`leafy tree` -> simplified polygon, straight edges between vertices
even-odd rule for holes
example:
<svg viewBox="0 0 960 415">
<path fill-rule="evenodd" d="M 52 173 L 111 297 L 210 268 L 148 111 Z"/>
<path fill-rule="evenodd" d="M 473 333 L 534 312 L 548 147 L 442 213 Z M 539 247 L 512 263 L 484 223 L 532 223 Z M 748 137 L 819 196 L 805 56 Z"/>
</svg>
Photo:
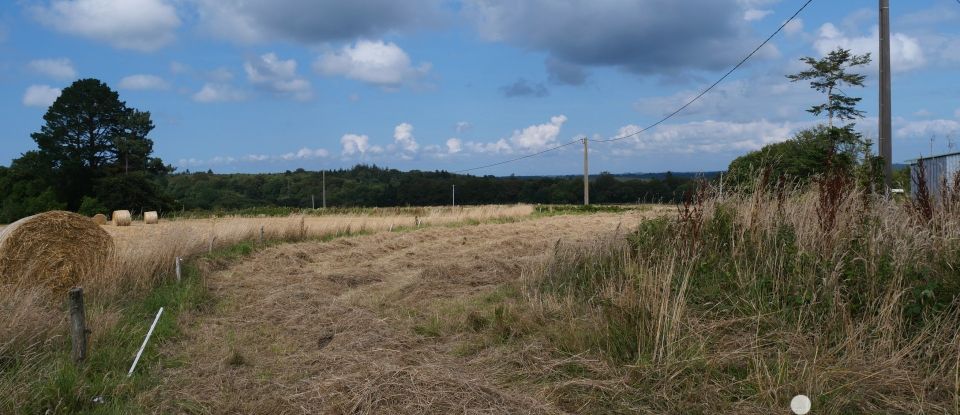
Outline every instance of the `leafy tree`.
<svg viewBox="0 0 960 415">
<path fill-rule="evenodd" d="M 57 198 L 71 209 L 79 209 L 84 197 L 94 197 L 103 202 L 128 203 L 132 200 L 152 200 L 147 204 L 156 204 L 162 201 L 156 186 L 110 188 L 101 182 L 115 180 L 116 175 L 142 172 L 147 175 L 132 180 L 163 175 L 173 170 L 152 156 L 153 142 L 148 136 L 154 127 L 149 113 L 128 107 L 110 87 L 97 79 L 80 79 L 65 89 L 43 116 L 44 124 L 39 131 L 30 135 L 38 145 L 37 156 L 47 166 L 43 172 L 38 172 L 37 177 L 56 190 Z M 130 208 L 126 205 L 114 205 L 107 203 L 109 208 Z"/>
<path fill-rule="evenodd" d="M 81 202 L 80 206 L 77 211 L 79 213 L 86 216 L 92 216 L 99 213 L 107 214 L 107 208 L 100 201 L 93 197 L 88 196 L 84 196 Z"/>
<path fill-rule="evenodd" d="M 863 112 L 856 109 L 856 105 L 862 98 L 847 96 L 841 88 L 848 85 L 862 87 L 865 76 L 860 74 L 851 73 L 847 70 L 860 66 L 866 65 L 871 61 L 870 54 L 858 55 L 853 54 L 848 50 L 839 47 L 820 60 L 812 57 L 801 58 L 810 68 L 797 74 L 787 75 L 787 78 L 794 82 L 809 80 L 811 88 L 827 95 L 827 101 L 822 104 L 813 106 L 806 111 L 818 116 L 824 112 L 828 114 L 829 126 L 833 127 L 833 121 L 835 117 L 841 120 L 851 120 L 863 117 Z"/>
<path fill-rule="evenodd" d="M 798 132 L 791 138 L 783 142 L 770 144 L 759 150 L 751 152 L 734 160 L 728 168 L 727 179 L 734 183 L 751 186 L 753 182 L 765 169 L 769 169 L 771 180 L 769 184 L 774 185 L 781 177 L 791 182 L 804 184 L 823 172 L 825 167 L 830 163 L 851 174 L 857 167 L 860 153 L 864 144 L 859 133 L 855 132 L 850 125 L 842 128 L 819 125 Z"/>
</svg>

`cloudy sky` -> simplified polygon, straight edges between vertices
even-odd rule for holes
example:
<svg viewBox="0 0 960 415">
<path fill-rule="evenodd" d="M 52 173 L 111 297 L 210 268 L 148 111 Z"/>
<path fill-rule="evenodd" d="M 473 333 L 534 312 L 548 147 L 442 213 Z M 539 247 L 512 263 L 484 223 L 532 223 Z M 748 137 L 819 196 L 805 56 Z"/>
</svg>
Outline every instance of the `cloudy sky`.
<svg viewBox="0 0 960 415">
<path fill-rule="evenodd" d="M 95 77 L 115 88 L 129 105 L 153 113 L 156 154 L 179 169 L 250 172 L 335 168 L 368 162 L 401 169 L 458 170 L 514 158 L 584 136 L 606 138 L 638 130 L 674 110 L 736 63 L 797 10 L 805 0 L 301 0 L 17 0 L 0 4 L 0 165 L 35 147 L 29 135 L 41 127 L 43 113 L 62 88 L 79 78 Z M 618 172 L 722 170 L 736 156 L 788 137 L 793 131 L 822 122 L 803 110 L 823 99 L 804 84 L 792 84 L 783 76 L 801 69 L 800 56 L 821 56 L 838 46 L 875 54 L 877 42 L 877 0 L 815 1 L 749 63 L 708 95 L 665 124 L 630 139 L 591 147 L 591 169 Z M 894 159 L 898 162 L 931 152 L 960 151 L 960 4 L 955 0 L 892 0 L 892 48 L 894 116 Z M 474 172 L 481 174 L 576 174 L 581 167 L 580 147 L 572 146 L 542 156 Z M 876 64 L 864 69 L 868 87 L 843 92 L 864 98 L 861 108 L 868 114 L 857 126 L 867 137 L 876 137 Z"/>
</svg>

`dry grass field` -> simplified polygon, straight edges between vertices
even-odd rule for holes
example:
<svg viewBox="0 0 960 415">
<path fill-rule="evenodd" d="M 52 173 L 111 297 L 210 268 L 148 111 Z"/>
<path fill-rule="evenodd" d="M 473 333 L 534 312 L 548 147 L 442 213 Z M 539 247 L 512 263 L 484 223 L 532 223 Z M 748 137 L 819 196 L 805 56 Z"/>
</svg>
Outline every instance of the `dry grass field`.
<svg viewBox="0 0 960 415">
<path fill-rule="evenodd" d="M 221 304 L 214 313 L 183 317 L 189 329 L 185 339 L 164 353 L 163 359 L 181 363 L 161 373 L 162 383 L 142 399 L 142 404 L 161 413 L 198 412 L 223 413 L 519 413 L 558 412 L 551 403 L 501 383 L 497 372 L 505 368 L 486 364 L 483 359 L 460 358 L 453 352 L 462 345 L 456 336 L 438 341 L 422 323 L 442 300 L 467 299 L 492 293 L 502 284 L 517 280 L 522 272 L 547 258 L 558 240 L 574 244 L 591 243 L 640 222 L 642 212 L 549 217 L 535 220 L 464 227 L 435 227 L 415 232 L 374 234 L 319 244 L 309 242 L 280 245 L 258 252 L 244 262 L 209 275 L 208 283 Z"/>
</svg>

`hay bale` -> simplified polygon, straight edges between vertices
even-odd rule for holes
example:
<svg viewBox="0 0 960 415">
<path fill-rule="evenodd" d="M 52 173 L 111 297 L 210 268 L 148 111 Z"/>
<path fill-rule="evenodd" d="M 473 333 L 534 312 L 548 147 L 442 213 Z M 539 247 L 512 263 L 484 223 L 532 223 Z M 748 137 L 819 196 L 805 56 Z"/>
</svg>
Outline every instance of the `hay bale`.
<svg viewBox="0 0 960 415">
<path fill-rule="evenodd" d="M 149 211 L 144 213 L 144 222 L 147 224 L 157 224 L 159 219 L 158 218 L 158 213 L 155 211 Z"/>
<path fill-rule="evenodd" d="M 130 226 L 132 222 L 132 216 L 128 210 L 118 210 L 112 212 L 112 223 L 116 226 Z"/>
<path fill-rule="evenodd" d="M 0 231 L 0 283 L 23 284 L 31 286 L 44 286 L 61 291 L 71 287 L 102 271 L 113 252 L 113 241 L 109 234 L 87 217 L 75 213 L 62 211 L 50 211 L 21 219 Z"/>
<path fill-rule="evenodd" d="M 92 220 L 98 225 L 104 225 L 107 223 L 107 219 L 105 215 L 103 214 L 97 214 L 92 217 Z"/>
</svg>

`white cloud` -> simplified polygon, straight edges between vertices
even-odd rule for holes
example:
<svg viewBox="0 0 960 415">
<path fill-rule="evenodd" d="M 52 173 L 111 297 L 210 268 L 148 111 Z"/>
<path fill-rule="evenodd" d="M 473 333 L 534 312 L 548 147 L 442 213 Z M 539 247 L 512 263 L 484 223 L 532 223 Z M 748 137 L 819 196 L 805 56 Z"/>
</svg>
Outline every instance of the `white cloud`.
<svg viewBox="0 0 960 415">
<path fill-rule="evenodd" d="M 319 57 L 314 64 L 314 68 L 318 73 L 328 76 L 343 76 L 347 78 L 385 87 L 396 87 L 409 82 L 415 81 L 428 73 L 430 69 L 430 63 L 423 63 L 414 68 L 408 55 L 399 47 L 391 42 L 359 40 L 353 46 L 347 45 L 337 52 L 328 52 Z"/>
<path fill-rule="evenodd" d="M 747 21 L 758 21 L 763 19 L 774 12 L 771 10 L 752 9 L 748 9 L 744 12 L 743 19 Z"/>
<path fill-rule="evenodd" d="M 446 141 L 447 152 L 450 154 L 454 154 L 458 153 L 462 151 L 462 141 L 457 138 L 451 138 Z"/>
<path fill-rule="evenodd" d="M 227 84 L 213 83 L 206 83 L 199 91 L 192 95 L 193 101 L 204 103 L 221 102 L 242 101 L 247 97 L 245 93 Z"/>
<path fill-rule="evenodd" d="M 34 60 L 28 63 L 28 68 L 33 71 L 42 75 L 61 80 L 68 80 L 77 78 L 77 72 L 70 59 L 63 58 L 57 59 L 44 59 Z"/>
<path fill-rule="evenodd" d="M 305 147 L 297 151 L 280 154 L 269 155 L 267 154 L 249 154 L 241 157 L 225 156 L 216 156 L 206 160 L 202 160 L 193 158 L 187 159 L 180 159 L 178 165 L 182 167 L 205 167 L 213 165 L 219 165 L 232 164 L 240 162 L 252 163 L 302 160 L 321 159 L 327 158 L 330 154 L 328 150 L 320 148 L 313 149 Z"/>
<path fill-rule="evenodd" d="M 313 95 L 311 83 L 296 74 L 297 62 L 293 59 L 283 60 L 273 53 L 267 53 L 244 63 L 244 69 L 250 82 L 275 94 L 292 98 L 301 101 L 310 99 Z"/>
<path fill-rule="evenodd" d="M 413 131 L 413 126 L 408 123 L 401 123 L 395 127 L 394 134 L 394 143 L 403 153 L 415 153 L 419 150 L 419 145 L 416 141 L 412 133 Z"/>
<path fill-rule="evenodd" d="M 346 134 L 342 136 L 340 141 L 342 146 L 342 155 L 347 156 L 358 154 L 362 155 L 366 153 L 370 147 L 369 144 L 369 137 L 366 135 Z"/>
<path fill-rule="evenodd" d="M 455 124 L 455 129 L 458 134 L 461 134 L 472 129 L 473 125 L 469 122 L 465 121 L 460 121 Z"/>
<path fill-rule="evenodd" d="M 512 153 L 516 151 L 538 151 L 555 144 L 563 124 L 569 119 L 564 115 L 552 116 L 548 123 L 532 125 L 520 130 L 514 130 L 510 138 L 502 138 L 492 142 L 479 142 L 469 141 L 464 144 L 458 138 L 456 144 L 457 148 L 464 147 L 473 153 Z"/>
<path fill-rule="evenodd" d="M 898 126 L 894 134 L 894 138 L 899 139 L 911 139 L 952 136 L 960 133 L 960 122 L 953 120 L 937 119 L 931 120 L 921 120 L 897 122 Z"/>
<path fill-rule="evenodd" d="M 811 126 L 816 122 L 771 122 L 764 119 L 758 121 L 742 122 L 708 121 L 698 121 L 681 124 L 667 124 L 659 126 L 652 130 L 620 141 L 613 151 L 614 155 L 629 156 L 640 152 L 685 153 L 716 153 L 731 152 L 740 153 L 756 150 L 768 144 L 787 140 L 799 129 Z M 619 128 L 617 136 L 627 135 L 639 131 L 640 127 L 632 124 Z"/>
<path fill-rule="evenodd" d="M 472 152 L 479 153 L 492 153 L 496 154 L 503 153 L 511 153 L 512 149 L 508 142 L 502 138 L 494 142 L 483 143 L 471 141 L 466 143 L 466 147 Z"/>
<path fill-rule="evenodd" d="M 799 18 L 795 18 L 785 25 L 783 30 L 786 34 L 790 35 L 794 35 L 802 31 L 804 26 L 803 24 L 803 20 Z"/>
<path fill-rule="evenodd" d="M 23 105 L 27 106 L 48 107 L 58 98 L 61 93 L 61 90 L 47 85 L 31 85 L 26 90 L 23 96 L 22 101 Z"/>
<path fill-rule="evenodd" d="M 849 36 L 829 22 L 820 27 L 818 37 L 814 42 L 814 47 L 820 55 L 825 55 L 839 47 L 851 50 L 855 54 L 871 53 L 875 66 L 878 58 L 879 30 L 877 26 L 873 27 L 870 36 Z M 918 40 L 903 33 L 891 33 L 891 69 L 895 72 L 903 72 L 919 68 L 925 65 L 926 58 Z"/>
<path fill-rule="evenodd" d="M 32 7 L 37 19 L 46 26 L 61 32 L 85 37 L 108 43 L 117 48 L 145 51 L 152 51 L 167 45 L 175 39 L 175 31 L 182 24 L 174 5 L 168 0 L 53 0 L 49 5 Z"/>
<path fill-rule="evenodd" d="M 170 87 L 169 83 L 162 78 L 158 76 L 146 74 L 137 74 L 123 77 L 119 83 L 119 88 L 131 90 L 164 90 Z"/>
<path fill-rule="evenodd" d="M 329 152 L 324 149 L 312 149 L 304 147 L 294 153 L 295 152 L 286 153 L 278 157 L 284 160 L 298 160 L 310 159 L 325 158 L 329 156 Z"/>
<path fill-rule="evenodd" d="M 551 118 L 549 123 L 535 125 L 527 127 L 522 130 L 515 130 L 513 134 L 510 138 L 510 142 L 519 150 L 540 150 L 554 143 L 559 133 L 562 126 L 567 120 L 566 115 L 558 115 Z"/>
</svg>

